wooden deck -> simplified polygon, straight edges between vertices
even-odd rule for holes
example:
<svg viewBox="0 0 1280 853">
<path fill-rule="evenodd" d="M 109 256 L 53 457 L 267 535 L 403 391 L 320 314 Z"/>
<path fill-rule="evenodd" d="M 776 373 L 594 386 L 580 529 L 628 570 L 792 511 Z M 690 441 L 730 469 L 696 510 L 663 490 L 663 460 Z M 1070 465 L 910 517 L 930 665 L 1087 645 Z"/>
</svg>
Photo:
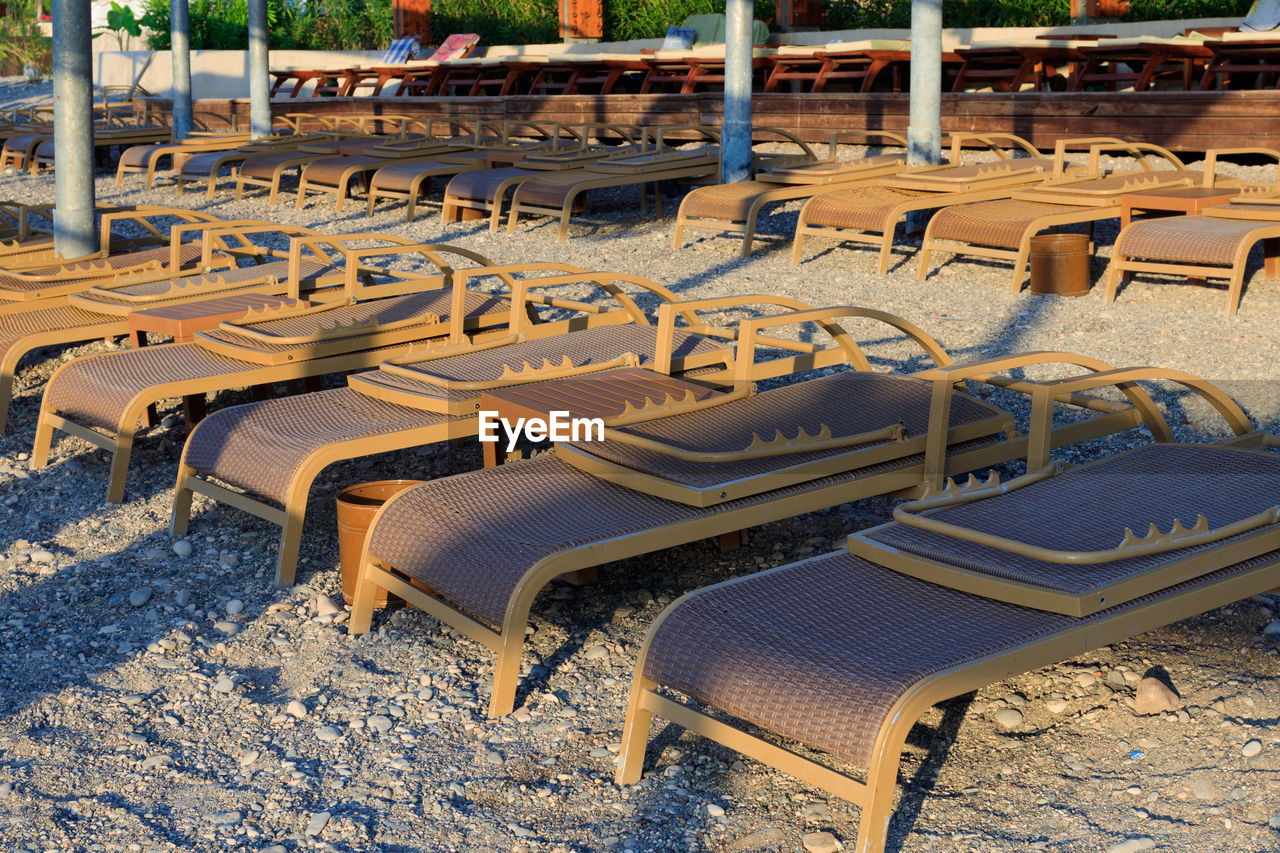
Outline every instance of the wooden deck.
<svg viewBox="0 0 1280 853">
<path fill-rule="evenodd" d="M 1280 90 L 1255 91 L 1075 93 L 966 93 L 942 95 L 942 131 L 998 131 L 1018 134 L 1045 149 L 1062 137 L 1109 136 L 1159 144 L 1179 152 L 1268 143 L 1280 133 Z M 272 102 L 275 113 L 358 114 L 378 113 L 494 120 L 533 120 L 564 123 L 607 122 L 654 125 L 687 123 L 720 125 L 724 98 L 716 92 L 684 95 L 531 96 L 448 98 L 322 98 Z M 824 141 L 833 130 L 872 128 L 906 132 L 910 95 L 890 93 L 757 94 L 752 105 L 755 125 L 785 128 L 810 141 Z M 248 125 L 248 99 L 199 101 L 195 106 L 197 116 L 235 112 L 244 127 Z M 168 99 L 147 99 L 156 111 L 168 112 Z"/>
</svg>

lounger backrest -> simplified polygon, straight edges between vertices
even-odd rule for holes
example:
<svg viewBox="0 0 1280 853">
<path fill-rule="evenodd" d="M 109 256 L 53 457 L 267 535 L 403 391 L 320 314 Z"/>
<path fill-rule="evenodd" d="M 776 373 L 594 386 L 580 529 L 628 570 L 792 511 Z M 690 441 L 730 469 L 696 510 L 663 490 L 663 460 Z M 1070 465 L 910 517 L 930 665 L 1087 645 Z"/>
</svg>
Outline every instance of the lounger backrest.
<svg viewBox="0 0 1280 853">
<path fill-rule="evenodd" d="M 472 33 L 454 34 L 447 37 L 427 59 L 434 62 L 446 62 L 464 58 L 473 50 L 480 40 L 480 35 Z"/>
<path fill-rule="evenodd" d="M 419 36 L 410 34 L 393 40 L 388 49 L 381 59 L 381 63 L 391 65 L 402 64 L 413 57 L 417 52 L 419 44 Z"/>
</svg>

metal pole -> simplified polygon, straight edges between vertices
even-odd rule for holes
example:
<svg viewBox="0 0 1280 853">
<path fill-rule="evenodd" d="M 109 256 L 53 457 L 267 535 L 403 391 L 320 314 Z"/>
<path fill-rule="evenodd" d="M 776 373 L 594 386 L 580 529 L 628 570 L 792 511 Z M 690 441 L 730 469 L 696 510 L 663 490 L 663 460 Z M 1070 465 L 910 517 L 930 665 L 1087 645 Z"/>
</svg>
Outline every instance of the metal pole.
<svg viewBox="0 0 1280 853">
<path fill-rule="evenodd" d="M 722 139 L 721 180 L 725 183 L 750 180 L 752 122 L 751 118 L 752 78 L 752 37 L 753 5 L 751 0 L 728 0 L 726 7 L 726 55 Z"/>
<path fill-rule="evenodd" d="M 185 139 L 193 130 L 193 120 L 189 44 L 189 0 L 170 0 L 171 38 L 171 67 L 173 80 L 172 99 L 172 125 L 174 138 L 178 140 Z"/>
<path fill-rule="evenodd" d="M 908 165 L 937 164 L 940 160 L 941 149 L 940 104 L 941 100 L 942 0 L 913 0 L 911 26 L 910 100 L 908 136 Z"/>
<path fill-rule="evenodd" d="M 95 223 L 93 114 L 92 93 L 90 0 L 52 0 L 52 57 L 55 113 L 54 121 L 55 179 L 54 239 L 56 252 L 68 260 L 96 253 L 99 249 Z"/>
<path fill-rule="evenodd" d="M 248 0 L 248 18 L 249 44 L 248 48 L 251 120 L 251 138 L 262 139 L 271 134 L 273 124 L 270 103 L 267 1 L 263 0 Z"/>
</svg>

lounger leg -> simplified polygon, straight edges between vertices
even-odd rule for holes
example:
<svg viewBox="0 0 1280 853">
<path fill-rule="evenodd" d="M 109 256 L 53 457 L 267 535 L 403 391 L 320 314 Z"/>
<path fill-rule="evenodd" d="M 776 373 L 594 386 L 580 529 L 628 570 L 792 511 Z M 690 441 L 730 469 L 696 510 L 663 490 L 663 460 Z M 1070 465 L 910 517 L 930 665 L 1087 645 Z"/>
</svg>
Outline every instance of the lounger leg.
<svg viewBox="0 0 1280 853">
<path fill-rule="evenodd" d="M 0 435 L 4 432 L 7 425 L 7 419 L 11 402 L 16 364 L 16 360 L 12 363 L 7 363 L 0 367 Z"/>
<path fill-rule="evenodd" d="M 1013 271 L 1011 282 L 1011 292 L 1015 293 L 1020 293 L 1025 275 L 1029 256 L 1030 235 L 1026 234 L 1020 244 L 1018 255 L 1014 262 Z"/>
<path fill-rule="evenodd" d="M 656 684 L 637 673 L 634 679 L 623 730 L 622 741 L 615 778 L 617 785 L 633 784 L 639 780 L 642 774 L 645 755 L 652 718 L 652 712 L 643 707 L 642 702 L 645 693 L 656 688 Z"/>
<path fill-rule="evenodd" d="M 683 203 L 677 215 L 677 220 L 674 227 L 672 245 L 673 249 L 682 249 L 685 218 L 683 214 Z M 744 249 L 744 255 L 746 254 Z"/>
<path fill-rule="evenodd" d="M 53 432 L 53 424 L 46 419 L 46 412 L 42 409 L 36 431 L 31 455 L 30 466 L 31 470 L 40 470 L 47 466 Z"/>
<path fill-rule="evenodd" d="M 900 757 L 900 751 L 892 761 L 885 760 L 877 763 L 867 774 L 868 800 L 861 810 L 857 840 L 854 848 L 857 853 L 883 853 L 887 842 L 888 828 L 893 812 L 893 796 L 895 792 L 897 770 Z"/>
<path fill-rule="evenodd" d="M 805 237 L 804 233 L 800 230 L 802 226 L 798 225 L 793 241 L 793 248 L 791 258 L 791 265 L 794 266 L 800 264 Z"/>
<path fill-rule="evenodd" d="M 879 273 L 882 277 L 887 274 L 891 260 L 891 252 L 895 226 L 892 225 L 883 232 L 879 254 Z"/>
<path fill-rule="evenodd" d="M 131 450 L 135 431 L 134 427 L 119 430 L 117 437 L 116 446 L 112 455 L 106 499 L 108 503 L 119 503 L 123 501 L 128 468 L 131 457 Z"/>
<path fill-rule="evenodd" d="M 1105 303 L 1111 303 L 1115 301 L 1121 284 L 1127 283 L 1128 273 L 1121 270 L 1122 258 L 1118 257 L 1113 257 L 1108 269 L 1104 297 Z"/>
<path fill-rule="evenodd" d="M 371 564 L 366 560 L 361 564 L 353 596 L 351 614 L 348 624 L 348 635 L 361 635 L 366 633 L 370 630 L 375 601 L 379 589 L 375 581 L 367 575 Z"/>
<path fill-rule="evenodd" d="M 278 587 L 286 588 L 293 586 L 295 579 L 305 514 L 305 495 L 303 499 L 286 507 L 286 521 L 281 533 L 276 582 Z"/>
<path fill-rule="evenodd" d="M 186 485 L 188 481 L 195 473 L 195 469 L 182 462 L 179 467 L 171 512 L 170 535 L 174 537 L 185 535 L 188 530 L 193 493 Z"/>
</svg>

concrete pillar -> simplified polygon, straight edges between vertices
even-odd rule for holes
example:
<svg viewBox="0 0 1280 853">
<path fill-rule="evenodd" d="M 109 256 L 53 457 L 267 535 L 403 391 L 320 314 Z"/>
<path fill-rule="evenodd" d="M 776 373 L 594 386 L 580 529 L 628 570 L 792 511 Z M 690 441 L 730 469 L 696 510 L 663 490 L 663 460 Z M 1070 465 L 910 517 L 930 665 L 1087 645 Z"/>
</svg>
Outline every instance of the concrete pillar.
<svg viewBox="0 0 1280 853">
<path fill-rule="evenodd" d="M 173 85 L 172 90 L 172 121 L 174 138 L 179 140 L 187 137 L 193 129 L 193 110 L 192 101 L 189 44 L 189 0 L 170 0 L 171 48 Z"/>
<path fill-rule="evenodd" d="M 908 165 L 933 164 L 940 162 L 941 148 L 940 109 L 941 93 L 941 58 L 942 0 L 912 0 L 911 34 L 910 101 L 908 136 L 909 148 Z"/>
<path fill-rule="evenodd" d="M 751 0 L 726 0 L 726 54 L 722 140 L 721 180 L 726 183 L 750 180 L 752 122 L 751 115 L 752 81 L 752 39 L 753 5 Z"/>
<path fill-rule="evenodd" d="M 54 231 L 55 250 L 65 258 L 78 258 L 99 251 L 95 220 L 93 113 L 90 0 L 52 0 L 52 56 L 54 95 L 55 192 Z"/>
<path fill-rule="evenodd" d="M 255 139 L 265 138 L 271 134 L 273 124 L 270 103 L 267 0 L 248 0 L 248 20 L 249 42 L 248 51 L 251 119 L 251 137 Z"/>
</svg>

